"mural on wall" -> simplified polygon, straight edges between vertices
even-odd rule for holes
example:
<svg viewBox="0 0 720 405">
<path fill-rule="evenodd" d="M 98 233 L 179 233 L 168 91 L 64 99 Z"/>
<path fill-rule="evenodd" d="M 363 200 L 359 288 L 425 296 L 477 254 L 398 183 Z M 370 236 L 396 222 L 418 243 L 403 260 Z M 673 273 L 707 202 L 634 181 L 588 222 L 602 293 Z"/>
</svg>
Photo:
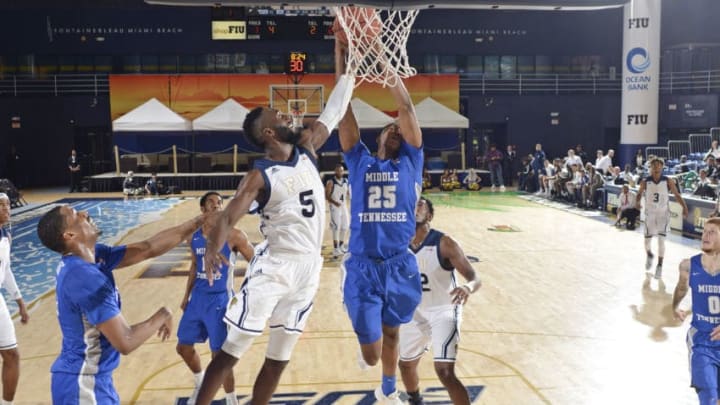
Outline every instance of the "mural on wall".
<svg viewBox="0 0 720 405">
<path fill-rule="evenodd" d="M 270 105 L 270 85 L 292 85 L 290 76 L 274 74 L 232 75 L 216 75 L 110 75 L 110 97 L 111 119 L 114 120 L 150 99 L 155 98 L 188 120 L 192 120 L 209 111 L 230 97 L 248 109 Z M 459 111 L 459 75 L 418 75 L 404 81 L 415 104 L 429 97 L 454 111 Z M 388 90 L 379 85 L 364 83 L 354 91 L 353 98 L 358 98 L 387 114 L 394 116 L 396 111 L 395 103 Z M 305 76 L 300 85 L 309 85 L 324 86 L 324 96 L 326 100 L 336 81 L 333 74 L 315 74 Z"/>
</svg>

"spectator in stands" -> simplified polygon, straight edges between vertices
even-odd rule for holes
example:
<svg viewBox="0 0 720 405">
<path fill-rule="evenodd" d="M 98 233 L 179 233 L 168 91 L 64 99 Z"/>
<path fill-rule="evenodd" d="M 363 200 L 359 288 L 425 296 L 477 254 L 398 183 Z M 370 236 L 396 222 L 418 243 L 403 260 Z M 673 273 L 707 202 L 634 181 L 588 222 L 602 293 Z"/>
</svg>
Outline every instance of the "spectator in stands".
<svg viewBox="0 0 720 405">
<path fill-rule="evenodd" d="M 705 160 L 707 165 L 707 167 L 705 168 L 707 176 L 710 180 L 712 182 L 717 184 L 718 170 L 716 166 L 716 160 L 714 156 L 712 155 L 708 155 Z"/>
<path fill-rule="evenodd" d="M 578 164 L 583 164 L 588 161 L 587 160 L 587 155 L 583 148 L 582 144 L 577 144 L 575 150 L 574 154 L 580 158 L 581 160 L 582 161 Z"/>
<path fill-rule="evenodd" d="M 140 194 L 142 190 L 135 181 L 133 175 L 134 177 L 134 171 L 128 171 L 127 175 L 123 182 L 123 193 L 125 196 L 136 195 Z"/>
<path fill-rule="evenodd" d="M 629 189 L 628 185 L 623 185 L 622 190 L 618 197 L 618 206 L 616 212 L 616 221 L 613 226 L 621 226 L 621 222 L 624 218 L 626 221 L 626 228 L 630 230 L 634 229 L 636 220 L 640 213 L 635 206 L 636 195 Z"/>
<path fill-rule="evenodd" d="M 582 188 L 582 187 L 586 182 L 583 178 L 585 174 L 584 172 L 584 168 L 575 164 L 571 165 L 571 172 L 572 174 L 570 180 L 566 184 L 566 191 L 571 202 L 578 202 L 579 204 L 580 199 L 579 192 Z"/>
<path fill-rule="evenodd" d="M 609 149 L 607 155 L 603 155 L 603 150 L 597 150 L 597 156 L 594 168 L 603 175 L 607 175 L 609 170 L 612 166 L 612 159 L 614 155 L 614 150 Z"/>
<path fill-rule="evenodd" d="M 68 159 L 68 167 L 70 174 L 70 188 L 69 192 L 71 193 L 75 191 L 81 192 L 81 168 L 79 160 L 75 149 L 71 149 L 71 155 Z"/>
<path fill-rule="evenodd" d="M 554 189 L 555 197 L 558 198 L 562 197 L 563 195 L 567 195 L 567 183 L 573 179 L 574 172 L 572 166 L 568 167 L 563 164 L 560 171 L 557 178 L 554 183 Z"/>
<path fill-rule="evenodd" d="M 543 195 L 548 196 L 550 195 L 549 186 L 549 178 L 555 175 L 555 167 L 551 164 L 549 160 L 545 159 L 545 166 L 543 170 L 540 174 L 540 189 L 534 194 L 539 195 Z"/>
<path fill-rule="evenodd" d="M 509 187 L 513 186 L 514 177 L 516 177 L 518 170 L 518 161 L 515 148 L 515 145 L 507 145 L 506 152 L 505 156 L 503 160 L 503 166 L 504 184 Z"/>
<path fill-rule="evenodd" d="M 635 169 L 636 171 L 640 171 L 643 169 L 644 165 L 644 155 L 642 149 L 639 148 L 636 152 L 635 159 Z"/>
<path fill-rule="evenodd" d="M 686 173 L 690 171 L 691 169 L 686 155 L 681 155 L 680 159 L 677 165 L 675 166 L 674 171 L 676 173 Z"/>
<path fill-rule="evenodd" d="M 456 169 L 452 169 L 450 173 L 451 183 L 452 190 L 453 189 L 460 189 L 462 186 L 459 180 L 458 174 Z"/>
<path fill-rule="evenodd" d="M 712 156 L 716 159 L 720 158 L 720 149 L 718 145 L 718 140 L 714 140 L 711 142 L 711 146 L 708 152 L 706 153 L 705 158 L 706 159 L 710 156 Z"/>
<path fill-rule="evenodd" d="M 576 164 L 578 167 L 583 166 L 583 159 L 574 152 L 576 151 L 572 149 L 568 149 L 568 154 L 565 160 L 565 165 L 570 169 L 571 165 Z"/>
<path fill-rule="evenodd" d="M 146 182 L 145 187 L 145 192 L 150 195 L 158 195 L 159 193 L 159 189 L 157 180 L 157 176 L 155 172 L 154 172 L 152 173 L 151 174 L 151 178 Z"/>
<path fill-rule="evenodd" d="M 463 181 L 467 189 L 471 191 L 476 191 L 481 189 L 481 177 L 477 173 L 474 168 L 470 168 L 466 176 Z"/>
<path fill-rule="evenodd" d="M 539 175 L 544 168 L 544 162 L 546 158 L 546 153 L 542 150 L 542 146 L 539 142 L 535 147 L 535 151 L 531 163 L 531 167 L 533 171 L 534 175 L 534 185 L 533 190 L 536 190 L 540 188 L 539 179 Z"/>
<path fill-rule="evenodd" d="M 637 181 L 637 177 L 633 172 L 631 169 L 631 166 L 628 162 L 625 166 L 625 170 L 621 173 L 620 177 L 621 177 L 624 183 L 622 184 L 627 184 L 631 187 L 635 187 L 635 185 Z"/>
<path fill-rule="evenodd" d="M 423 171 L 422 190 L 424 191 L 430 188 L 432 188 L 432 182 L 431 177 L 427 169 L 425 168 L 424 167 Z"/>
<path fill-rule="evenodd" d="M 449 169 L 445 169 L 440 179 L 440 189 L 443 191 L 451 191 L 454 189 L 452 183 L 452 176 Z"/>
<path fill-rule="evenodd" d="M 485 160 L 487 162 L 490 173 L 491 181 L 491 191 L 495 191 L 498 186 L 501 192 L 505 191 L 502 173 L 502 167 L 503 155 L 501 151 L 497 149 L 496 144 L 491 143 L 488 152 L 486 153 Z"/>
<path fill-rule="evenodd" d="M 602 176 L 595 169 L 592 165 L 588 163 L 587 166 L 587 183 L 583 186 L 582 191 L 582 200 L 584 204 L 585 208 L 594 208 L 596 205 L 596 198 L 595 198 L 597 190 L 604 185 L 604 180 Z"/>
<path fill-rule="evenodd" d="M 552 175 L 548 175 L 546 178 L 547 182 L 546 189 L 546 198 L 553 198 L 556 194 L 556 189 L 555 184 L 559 177 L 560 173 L 563 169 L 562 159 L 556 158 L 553 161 Z M 547 168 L 546 171 L 547 174 Z"/>
<path fill-rule="evenodd" d="M 702 198 L 710 198 L 715 199 L 717 196 L 714 188 L 710 180 L 707 176 L 707 172 L 705 169 L 701 169 L 699 173 L 699 177 L 696 184 L 693 194 L 701 197 Z"/>
<path fill-rule="evenodd" d="M 532 192 L 536 190 L 535 185 L 534 174 L 533 170 L 531 166 L 532 155 L 522 158 L 522 165 L 521 169 L 518 173 L 519 183 L 518 187 L 518 191 Z"/>
</svg>

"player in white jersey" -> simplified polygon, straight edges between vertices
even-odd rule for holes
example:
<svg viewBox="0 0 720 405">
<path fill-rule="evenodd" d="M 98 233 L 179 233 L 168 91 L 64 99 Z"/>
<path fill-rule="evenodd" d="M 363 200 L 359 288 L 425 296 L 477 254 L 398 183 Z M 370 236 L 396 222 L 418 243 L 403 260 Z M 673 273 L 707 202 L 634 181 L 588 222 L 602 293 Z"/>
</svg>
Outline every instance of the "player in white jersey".
<svg viewBox="0 0 720 405">
<path fill-rule="evenodd" d="M 636 208 L 641 210 L 641 199 L 645 196 L 645 233 L 646 269 L 649 270 L 652 266 L 654 255 L 651 249 L 651 242 L 653 235 L 658 237 L 658 260 L 654 277 L 660 280 L 662 273 L 662 268 L 665 250 L 665 238 L 668 231 L 670 218 L 669 197 L 670 192 L 675 196 L 677 202 L 683 206 L 683 218 L 687 217 L 688 209 L 673 180 L 663 175 L 664 162 L 659 158 L 655 158 L 650 161 L 650 176 L 642 180 L 636 198 Z"/>
<path fill-rule="evenodd" d="M 343 175 L 344 169 L 342 164 L 338 163 L 335 168 L 335 176 L 331 179 L 327 181 L 325 191 L 326 199 L 329 203 L 330 211 L 330 228 L 333 234 L 333 245 L 334 249 L 333 254 L 335 257 L 340 256 L 345 253 L 344 242 L 346 234 L 349 228 L 349 215 L 347 206 L 347 202 L 349 198 L 349 184 L 347 179 Z"/>
<path fill-rule="evenodd" d="M 261 231 L 266 239 L 256 248 L 256 255 L 248 270 L 242 287 L 230 301 L 224 319 L 229 327 L 227 338 L 221 349 L 208 366 L 197 400 L 198 405 L 209 405 L 227 374 L 269 323 L 270 330 L 265 361 L 255 381 L 251 399 L 252 404 L 269 403 L 311 311 L 323 262 L 321 252 L 325 222 L 325 190 L 316 166 L 315 151 L 322 146 L 347 109 L 354 86 L 354 76 L 341 75 L 320 117 L 304 130 L 274 109 L 259 107 L 248 113 L 243 126 L 245 137 L 265 151 L 265 158 L 256 160 L 253 167 L 239 184 L 236 194 L 222 213 L 207 239 L 204 261 L 208 281 L 211 285 L 215 274 L 225 260 L 219 252 L 234 224 L 247 212 L 253 201 L 258 201 L 261 220 Z"/>
<path fill-rule="evenodd" d="M 19 377 L 19 356 L 14 326 L 7 306 L 2 294 L 0 294 L 0 357 L 2 357 L 2 405 L 12 404 L 14 397 Z M 27 323 L 30 318 L 11 269 L 10 255 L 11 241 L 11 236 L 4 228 L 0 228 L 0 284 L 16 302 L 19 309 L 20 319 L 23 324 Z M 4 227 L 10 221 L 10 200 L 6 193 L 0 193 L 0 227 Z"/>
<path fill-rule="evenodd" d="M 471 294 L 480 288 L 481 283 L 458 243 L 450 237 L 431 228 L 430 222 L 435 214 L 431 200 L 421 197 L 416 207 L 416 232 L 411 243 L 411 247 L 417 259 L 422 281 L 422 299 L 410 322 L 400 326 L 399 345 L 400 359 L 399 366 L 410 404 L 424 404 L 419 387 L 418 365 L 424 352 L 432 348 L 436 374 L 448 392 L 453 404 L 470 404 L 468 392 L 455 374 L 454 367 L 456 361 L 462 310 L 462 306 Z M 453 270 L 457 270 L 467 281 L 465 285 L 458 286 Z"/>
</svg>

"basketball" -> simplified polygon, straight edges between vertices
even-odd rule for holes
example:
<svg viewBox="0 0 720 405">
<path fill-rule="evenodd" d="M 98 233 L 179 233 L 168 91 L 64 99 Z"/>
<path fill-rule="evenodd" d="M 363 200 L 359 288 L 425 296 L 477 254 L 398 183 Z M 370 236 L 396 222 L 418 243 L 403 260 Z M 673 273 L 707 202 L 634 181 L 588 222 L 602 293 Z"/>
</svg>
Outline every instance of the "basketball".
<svg viewBox="0 0 720 405">
<path fill-rule="evenodd" d="M 382 22 L 380 17 L 376 10 L 372 8 L 356 7 L 342 7 L 339 12 L 342 16 L 346 25 L 351 32 L 351 36 L 355 45 L 359 42 L 366 43 L 371 43 L 373 39 L 379 35 L 382 29 Z M 332 28 L 334 35 L 343 45 L 349 45 L 348 36 L 340 22 L 339 16 L 335 18 Z"/>
</svg>

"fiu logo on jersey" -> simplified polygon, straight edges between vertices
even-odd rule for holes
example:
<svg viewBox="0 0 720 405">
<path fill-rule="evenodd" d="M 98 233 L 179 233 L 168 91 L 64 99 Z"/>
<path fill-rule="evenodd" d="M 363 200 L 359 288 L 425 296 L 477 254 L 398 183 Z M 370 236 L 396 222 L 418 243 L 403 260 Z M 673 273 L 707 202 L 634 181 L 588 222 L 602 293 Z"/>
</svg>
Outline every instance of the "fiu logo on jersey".
<svg viewBox="0 0 720 405">
<path fill-rule="evenodd" d="M 292 194 L 297 192 L 301 190 L 307 189 L 312 183 L 313 178 L 318 176 L 316 173 L 313 177 L 313 173 L 309 170 L 304 170 L 282 178 L 282 182 L 285 186 L 288 192 Z"/>
</svg>

